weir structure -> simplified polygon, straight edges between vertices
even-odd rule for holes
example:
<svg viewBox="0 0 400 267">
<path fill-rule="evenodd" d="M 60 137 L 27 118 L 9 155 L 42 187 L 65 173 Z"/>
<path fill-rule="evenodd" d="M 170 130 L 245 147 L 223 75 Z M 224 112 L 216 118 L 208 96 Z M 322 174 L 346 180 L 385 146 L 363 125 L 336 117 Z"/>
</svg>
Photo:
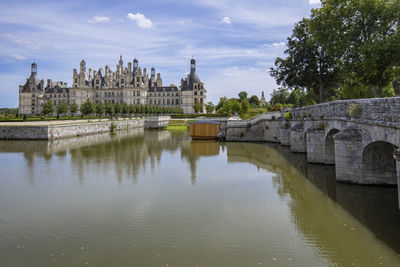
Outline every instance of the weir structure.
<svg viewBox="0 0 400 267">
<path fill-rule="evenodd" d="M 273 142 L 292 147 L 291 151 L 297 153 L 307 153 L 307 161 L 311 163 L 335 165 L 337 181 L 360 184 L 379 185 L 400 185 L 400 97 L 392 98 L 349 100 L 336 101 L 305 107 L 288 109 L 278 112 L 263 114 L 247 121 L 228 121 L 226 131 L 226 141 Z"/>
</svg>

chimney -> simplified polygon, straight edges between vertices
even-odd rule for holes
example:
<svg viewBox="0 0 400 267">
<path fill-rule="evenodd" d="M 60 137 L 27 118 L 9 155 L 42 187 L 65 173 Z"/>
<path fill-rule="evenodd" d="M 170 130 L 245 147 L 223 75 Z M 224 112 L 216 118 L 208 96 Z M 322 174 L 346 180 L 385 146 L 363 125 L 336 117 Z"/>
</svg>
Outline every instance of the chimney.
<svg viewBox="0 0 400 267">
<path fill-rule="evenodd" d="M 53 80 L 49 79 L 47 81 L 47 87 L 51 88 L 52 86 L 52 81 Z"/>
<path fill-rule="evenodd" d="M 128 72 L 131 73 L 132 69 L 132 63 L 130 62 L 128 62 Z"/>
</svg>

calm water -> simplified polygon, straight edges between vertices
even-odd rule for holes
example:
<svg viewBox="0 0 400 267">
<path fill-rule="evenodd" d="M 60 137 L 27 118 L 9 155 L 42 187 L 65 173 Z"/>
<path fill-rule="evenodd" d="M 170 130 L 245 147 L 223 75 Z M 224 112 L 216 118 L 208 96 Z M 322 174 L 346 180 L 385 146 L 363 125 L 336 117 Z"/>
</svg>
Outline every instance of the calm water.
<svg viewBox="0 0 400 267">
<path fill-rule="evenodd" d="M 276 145 L 244 143 L 193 142 L 186 133 L 173 133 L 166 131 L 139 131 L 132 133 L 123 133 L 113 136 L 106 134 L 52 142 L 32 141 L 0 141 L 0 266 L 260 266 L 400 266 L 400 213 L 398 209 L 396 188 L 368 187 L 335 183 L 334 168 L 307 164 L 304 155 L 290 153 L 289 149 Z"/>
</svg>

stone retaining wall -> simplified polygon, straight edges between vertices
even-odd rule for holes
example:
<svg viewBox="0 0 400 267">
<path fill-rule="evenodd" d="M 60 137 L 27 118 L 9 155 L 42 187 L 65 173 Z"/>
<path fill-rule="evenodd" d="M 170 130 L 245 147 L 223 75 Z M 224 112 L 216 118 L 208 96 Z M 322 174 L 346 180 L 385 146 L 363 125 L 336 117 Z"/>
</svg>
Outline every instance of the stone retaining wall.
<svg viewBox="0 0 400 267">
<path fill-rule="evenodd" d="M 73 137 L 107 132 L 111 132 L 111 125 L 115 124 L 115 130 L 127 130 L 135 128 L 144 127 L 144 119 L 137 119 L 135 120 L 129 120 L 93 122 L 74 124 L 39 126 L 0 126 L 0 139 L 7 140 L 50 140 L 62 138 Z"/>
<path fill-rule="evenodd" d="M 362 111 L 360 118 L 354 118 L 360 120 L 386 122 L 400 122 L 400 97 L 395 97 L 391 98 L 360 99 L 354 100 L 342 100 L 329 102 L 306 107 L 296 108 L 290 110 L 294 119 L 311 118 L 315 119 L 328 118 L 350 118 L 349 107 L 352 104 L 357 104 L 361 107 Z"/>
</svg>

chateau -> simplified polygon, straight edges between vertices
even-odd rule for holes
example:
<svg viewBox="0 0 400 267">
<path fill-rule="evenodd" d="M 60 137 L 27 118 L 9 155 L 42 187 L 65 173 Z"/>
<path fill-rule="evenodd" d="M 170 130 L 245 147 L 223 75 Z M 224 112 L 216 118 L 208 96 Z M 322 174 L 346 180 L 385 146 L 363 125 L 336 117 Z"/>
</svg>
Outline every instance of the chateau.
<svg viewBox="0 0 400 267">
<path fill-rule="evenodd" d="M 46 86 L 43 79 L 39 80 L 37 73 L 37 63 L 32 63 L 30 77 L 26 79 L 25 85 L 19 85 L 19 114 L 40 114 L 43 106 L 48 100 L 52 101 L 55 107 L 64 100 L 69 105 L 74 102 L 80 107 L 87 99 L 95 103 L 123 103 L 139 105 L 152 105 L 176 107 L 181 107 L 185 113 L 194 113 L 194 105 L 197 103 L 202 105 L 202 112 L 206 111 L 204 107 L 207 98 L 205 89 L 196 72 L 196 63 L 195 59 L 191 59 L 190 64 L 190 73 L 185 79 L 181 79 L 181 83 L 179 87 L 173 84 L 166 86 L 163 85 L 160 73 L 156 73 L 154 67 L 151 68 L 150 77 L 147 72 L 146 68 L 141 69 L 136 58 L 125 67 L 121 56 L 114 73 L 107 64 L 104 69 L 101 68 L 97 71 L 87 70 L 85 60 L 81 60 L 79 72 L 73 68 L 73 78 L 72 87 L 68 87 L 66 83 L 61 81 L 55 82 L 48 78 Z"/>
</svg>

